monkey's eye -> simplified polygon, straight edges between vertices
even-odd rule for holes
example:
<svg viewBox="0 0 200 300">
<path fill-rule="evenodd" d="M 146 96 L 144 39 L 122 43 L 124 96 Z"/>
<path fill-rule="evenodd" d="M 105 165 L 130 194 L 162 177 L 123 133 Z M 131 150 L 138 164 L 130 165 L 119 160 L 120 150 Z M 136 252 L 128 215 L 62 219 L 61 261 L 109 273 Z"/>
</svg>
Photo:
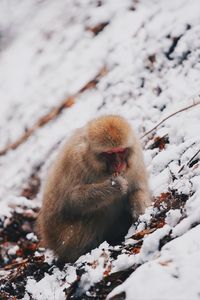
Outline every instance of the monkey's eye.
<svg viewBox="0 0 200 300">
<path fill-rule="evenodd" d="M 96 155 L 95 155 L 97 160 L 101 161 L 104 160 L 105 157 L 104 157 L 103 153 L 96 153 Z"/>
<path fill-rule="evenodd" d="M 107 162 L 112 163 L 114 163 L 116 161 L 123 161 L 127 160 L 131 153 L 132 152 L 130 148 L 113 148 L 113 149 L 97 154 L 98 160 Z"/>
<path fill-rule="evenodd" d="M 106 161 L 113 162 L 116 160 L 125 160 L 127 153 L 127 148 L 115 148 L 108 151 L 104 152 L 101 153 L 102 158 L 106 160 Z"/>
<path fill-rule="evenodd" d="M 106 152 L 102 152 L 101 155 L 102 158 L 108 158 L 112 157 L 113 154 L 111 153 Z"/>
<path fill-rule="evenodd" d="M 104 152 L 100 152 L 102 153 L 96 154 L 96 157 L 98 161 L 107 163 L 111 161 L 114 157 L 114 155 L 109 154 L 111 153 Z"/>
<path fill-rule="evenodd" d="M 102 152 L 98 154 L 99 161 L 100 160 L 105 160 L 109 158 L 110 154 L 109 154 L 106 152 Z"/>
</svg>

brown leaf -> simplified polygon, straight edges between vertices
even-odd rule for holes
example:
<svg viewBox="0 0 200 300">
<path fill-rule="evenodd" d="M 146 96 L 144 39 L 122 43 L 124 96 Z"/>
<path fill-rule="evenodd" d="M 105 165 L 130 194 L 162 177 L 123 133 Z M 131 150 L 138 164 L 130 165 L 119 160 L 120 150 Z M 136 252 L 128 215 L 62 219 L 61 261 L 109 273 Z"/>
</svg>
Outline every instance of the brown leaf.
<svg viewBox="0 0 200 300">
<path fill-rule="evenodd" d="M 159 220 L 156 224 L 156 228 L 158 228 L 156 229 L 161 228 L 166 224 L 164 219 L 161 219 L 163 220 Z"/>
<path fill-rule="evenodd" d="M 156 198 L 154 203 L 154 207 L 159 208 L 161 204 L 161 203 L 166 202 L 171 198 L 171 193 L 169 192 L 165 192 L 167 193 L 161 193 L 159 197 Z"/>
<path fill-rule="evenodd" d="M 104 270 L 103 276 L 106 277 L 110 274 L 112 267 L 112 266 L 110 263 L 105 271 Z"/>
<path fill-rule="evenodd" d="M 141 248 L 142 247 L 136 246 L 138 247 L 134 247 L 131 249 L 131 253 L 136 254 L 138 254 L 140 252 Z"/>
<path fill-rule="evenodd" d="M 153 144 L 149 147 L 150 149 L 159 148 L 159 150 L 161 150 L 165 149 L 167 143 L 168 145 L 169 141 L 168 135 L 165 135 L 161 137 L 158 136 L 154 138 L 154 140 Z"/>
<path fill-rule="evenodd" d="M 150 228 L 152 229 L 148 228 L 150 229 L 145 229 L 139 232 L 134 234 L 131 238 L 137 240 L 139 240 L 143 238 L 144 236 L 149 234 L 155 231 L 157 229 L 155 228 Z"/>
<path fill-rule="evenodd" d="M 95 36 L 99 34 L 109 23 L 110 22 L 103 22 L 99 24 L 98 24 L 93 27 L 86 27 L 86 30 L 91 32 L 94 33 Z"/>
</svg>

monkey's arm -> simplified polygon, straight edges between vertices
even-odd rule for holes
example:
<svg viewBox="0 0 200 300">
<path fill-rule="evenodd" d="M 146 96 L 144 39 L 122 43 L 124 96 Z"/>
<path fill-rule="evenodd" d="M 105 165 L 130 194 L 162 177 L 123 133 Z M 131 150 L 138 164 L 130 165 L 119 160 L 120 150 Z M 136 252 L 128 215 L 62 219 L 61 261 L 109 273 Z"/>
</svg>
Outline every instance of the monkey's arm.
<svg viewBox="0 0 200 300">
<path fill-rule="evenodd" d="M 144 186 L 145 187 L 139 187 L 132 192 L 129 196 L 129 202 L 131 207 L 131 211 L 133 219 L 134 220 L 138 219 L 139 215 L 143 214 L 148 206 L 151 205 L 151 200 L 150 193 L 148 187 Z"/>
<path fill-rule="evenodd" d="M 62 204 L 65 212 L 66 213 L 72 216 L 74 215 L 78 216 L 83 215 L 97 211 L 102 209 L 106 209 L 106 207 L 112 205 L 121 199 L 123 195 L 127 193 L 128 185 L 127 181 L 123 177 L 119 176 L 115 179 L 108 179 L 101 183 L 97 183 L 78 185 L 71 190 L 67 195 Z"/>
</svg>

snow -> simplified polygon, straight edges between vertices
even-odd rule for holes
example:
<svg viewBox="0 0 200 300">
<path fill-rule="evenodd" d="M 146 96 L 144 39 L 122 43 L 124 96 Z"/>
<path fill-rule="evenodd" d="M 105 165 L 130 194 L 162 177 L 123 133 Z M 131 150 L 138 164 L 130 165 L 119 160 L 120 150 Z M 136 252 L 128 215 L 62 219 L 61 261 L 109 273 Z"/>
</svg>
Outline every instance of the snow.
<svg viewBox="0 0 200 300">
<path fill-rule="evenodd" d="M 166 215 L 166 219 L 165 219 L 167 224 L 171 227 L 175 227 L 180 220 L 181 218 L 181 213 L 179 209 L 175 209 L 173 210 L 169 210 L 167 214 Z"/>
<path fill-rule="evenodd" d="M 63 300 L 65 299 L 65 295 L 63 291 L 60 289 L 59 288 L 59 282 L 57 281 L 57 277 L 47 274 L 46 275 L 46 276 L 37 283 L 34 279 L 28 279 L 27 285 L 26 290 L 27 288 L 27 292 L 31 293 L 35 299 L 42 300 L 47 300 L 52 298 L 53 295 L 54 299 L 59 299 Z M 30 299 L 29 295 L 27 293 L 24 297 L 24 300 L 29 299 Z"/>
<path fill-rule="evenodd" d="M 0 150 L 19 139 L 26 129 L 32 127 L 42 117 L 70 96 L 74 98 L 74 105 L 64 110 L 58 117 L 39 128 L 23 143 L 0 157 L 1 178 L 0 183 L 0 216 L 4 223 L 4 227 L 8 226 L 13 212 L 31 211 L 41 206 L 42 186 L 35 199 L 30 200 L 22 195 L 22 191 L 32 173 L 39 167 L 38 174 L 42 184 L 47 170 L 59 149 L 76 128 L 80 127 L 95 116 L 112 113 L 120 114 L 128 119 L 140 137 L 169 115 L 200 100 L 200 46 L 200 0 L 178 0 L 122 1 L 118 0 L 96 1 L 84 0 L 32 1 L 2 0 L 0 7 Z M 52 275 L 46 274 L 38 283 L 32 278 L 28 278 L 24 299 L 28 300 L 30 294 L 36 299 L 65 299 L 64 291 L 76 278 L 76 267 L 86 262 L 80 284 L 81 289 L 86 291 L 94 284 L 103 278 L 105 270 L 110 269 L 111 274 L 138 264 L 137 268 L 126 281 L 111 292 L 110 296 L 125 291 L 127 299 L 150 300 L 199 299 L 200 261 L 199 257 L 200 245 L 198 238 L 200 231 L 200 185 L 199 153 L 194 159 L 198 161 L 191 166 L 187 163 L 200 148 L 200 104 L 171 117 L 163 123 L 153 132 L 141 139 L 144 151 L 145 160 L 149 174 L 150 187 L 154 198 L 175 189 L 178 194 L 188 194 L 188 199 L 184 207 L 172 208 L 167 212 L 164 226 L 149 234 L 144 236 L 140 252 L 136 254 L 128 254 L 125 250 L 114 260 L 110 255 L 111 247 L 106 243 L 79 259 L 74 266 L 66 265 L 62 272 L 56 267 Z M 126 239 L 125 245 L 133 245 L 137 242 L 130 237 L 134 234 L 144 229 L 155 213 L 155 208 L 150 207 L 140 219 L 141 223 L 137 226 L 132 226 Z M 161 138 L 167 134 L 169 141 L 163 149 L 151 148 L 153 133 Z M 80 92 L 83 87 L 103 69 L 107 70 L 101 77 L 95 88 Z M 102 22 L 108 22 L 104 29 L 95 36 L 91 29 Z M 168 242 L 160 249 L 160 241 L 168 235 L 175 240 Z M 46 261 L 52 261 L 54 255 L 46 250 Z M 17 250 L 16 246 L 9 248 L 9 254 L 14 254 Z M 26 238 L 34 241 L 35 235 L 30 233 Z M 178 41 L 174 49 L 169 50 L 177 37 Z"/>
<path fill-rule="evenodd" d="M 200 226 L 195 227 L 181 237 L 170 242 L 162 248 L 159 257 L 143 265 L 132 274 L 125 283 L 118 287 L 110 294 L 108 298 L 113 296 L 118 293 L 126 290 L 126 299 L 130 300 L 134 299 L 141 300 L 155 300 L 159 299 L 163 300 L 174 299 L 178 300 L 199 299 L 200 287 L 199 288 L 200 272 L 200 260 L 199 251 L 200 243 L 198 238 Z"/>
<path fill-rule="evenodd" d="M 82 277 L 81 281 L 80 288 L 83 291 L 87 291 L 91 285 L 92 284 L 94 284 L 102 279 L 105 270 L 108 266 L 110 262 L 109 259 L 110 253 L 109 255 L 108 248 L 108 244 L 106 241 L 99 246 L 99 248 L 92 250 L 90 254 L 86 254 L 85 256 L 80 257 L 77 262 L 87 261 L 87 264 L 85 268 L 86 272 Z"/>
</svg>

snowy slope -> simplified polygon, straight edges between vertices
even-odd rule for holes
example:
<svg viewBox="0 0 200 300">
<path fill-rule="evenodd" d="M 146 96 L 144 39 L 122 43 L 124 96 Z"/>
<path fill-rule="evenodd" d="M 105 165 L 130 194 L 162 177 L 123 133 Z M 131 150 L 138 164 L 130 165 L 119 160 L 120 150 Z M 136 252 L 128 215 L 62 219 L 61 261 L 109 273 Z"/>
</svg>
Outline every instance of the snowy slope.
<svg viewBox="0 0 200 300">
<path fill-rule="evenodd" d="M 98 291 L 94 289 L 96 283 L 108 278 L 106 294 L 113 290 L 108 297 L 121 294 L 120 299 L 188 299 L 199 299 L 200 291 L 200 246 L 198 237 L 200 233 L 200 171 L 199 167 L 200 131 L 200 105 L 195 105 L 170 117 L 146 136 L 142 136 L 167 117 L 183 108 L 200 102 L 200 0 L 152 0 L 148 1 L 114 0 L 95 1 L 85 0 L 33 0 L 29 1 L 1 0 L 0 5 L 0 167 L 1 172 L 0 187 L 0 240 L 1 244 L 0 263 L 0 293 L 7 299 L 12 296 L 27 299 L 71 299 L 75 292 L 77 299 L 98 299 Z M 105 243 L 85 256 L 81 257 L 74 266 L 66 265 L 62 271 L 54 265 L 52 253 L 40 249 L 35 236 L 31 233 L 33 229 L 32 223 L 41 204 L 42 184 L 49 166 L 60 146 L 76 128 L 81 126 L 93 117 L 107 113 L 116 113 L 125 116 L 137 131 L 144 149 L 145 158 L 150 177 L 150 186 L 156 204 L 148 209 L 145 215 L 131 228 L 124 244 L 114 249 Z M 120 285 L 111 277 L 128 270 Z M 18 285 L 16 271 L 23 273 L 21 283 L 22 289 Z M 31 262 L 38 266 L 37 276 L 29 266 Z M 52 114 L 63 103 L 71 103 L 65 107 Z M 21 249 L 23 242 L 27 245 L 26 251 Z M 33 261 L 26 258 L 31 253 Z M 20 139 L 28 132 L 28 137 Z M 46 121 L 40 122 L 45 115 Z M 109 277 L 113 280 L 110 286 Z"/>
</svg>

